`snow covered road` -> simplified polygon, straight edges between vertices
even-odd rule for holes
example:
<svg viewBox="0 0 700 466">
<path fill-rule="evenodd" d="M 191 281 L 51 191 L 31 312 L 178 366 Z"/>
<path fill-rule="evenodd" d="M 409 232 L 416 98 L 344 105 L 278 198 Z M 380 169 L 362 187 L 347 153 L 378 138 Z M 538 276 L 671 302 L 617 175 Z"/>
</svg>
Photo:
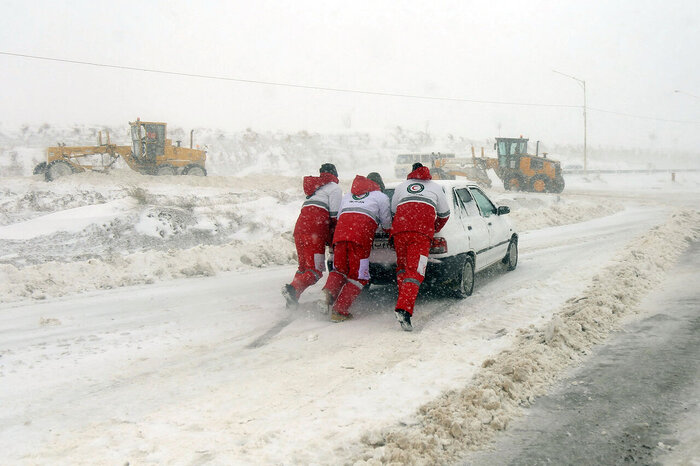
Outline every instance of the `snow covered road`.
<svg viewBox="0 0 700 466">
<path fill-rule="evenodd" d="M 247 464 L 332 464 L 373 457 L 362 450 L 376 432 L 393 425 L 415 426 L 417 409 L 445 392 L 466 386 L 485 361 L 513 344 L 520 329 L 545 324 L 569 299 L 578 296 L 604 268 L 621 260 L 617 255 L 632 240 L 669 221 L 669 207 L 634 202 L 616 214 L 579 223 L 530 231 L 520 237 L 520 264 L 514 272 L 490 271 L 478 275 L 474 296 L 463 301 L 427 296 L 418 301 L 413 334 L 401 333 L 391 311 L 395 297 L 392 287 L 376 287 L 361 297 L 354 311 L 356 320 L 334 325 L 316 308 L 321 282 L 304 295 L 300 307 L 291 313 L 284 309 L 278 288 L 292 276 L 295 267 L 287 266 L 154 283 L 33 302 L 0 304 L 0 449 L 8 462 L 50 464 L 102 463 Z M 685 222 L 696 226 L 697 217 Z"/>
</svg>

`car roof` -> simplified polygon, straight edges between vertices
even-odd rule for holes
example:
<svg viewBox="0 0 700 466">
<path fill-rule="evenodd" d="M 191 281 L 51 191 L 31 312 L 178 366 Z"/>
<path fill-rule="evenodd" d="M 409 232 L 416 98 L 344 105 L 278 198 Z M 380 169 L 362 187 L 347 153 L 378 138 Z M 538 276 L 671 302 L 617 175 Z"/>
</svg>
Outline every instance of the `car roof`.
<svg viewBox="0 0 700 466">
<path fill-rule="evenodd" d="M 446 188 L 471 186 L 476 187 L 481 187 L 476 183 L 469 180 L 431 180 L 434 182 L 445 187 Z M 404 181 L 387 182 L 385 186 L 389 189 L 393 189 L 400 185 Z"/>
</svg>

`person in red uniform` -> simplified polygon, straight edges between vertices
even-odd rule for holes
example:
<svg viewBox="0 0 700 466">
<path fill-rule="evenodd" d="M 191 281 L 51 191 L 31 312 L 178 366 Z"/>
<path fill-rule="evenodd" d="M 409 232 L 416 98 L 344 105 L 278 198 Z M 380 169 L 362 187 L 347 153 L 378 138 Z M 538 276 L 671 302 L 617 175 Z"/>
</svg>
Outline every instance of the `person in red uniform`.
<svg viewBox="0 0 700 466">
<path fill-rule="evenodd" d="M 353 317 L 348 310 L 369 280 L 369 256 L 378 224 L 388 231 L 391 225 L 390 202 L 388 196 L 381 191 L 383 183 L 378 173 L 372 173 L 367 177 L 357 175 L 353 182 L 351 191 L 342 198 L 337 224 L 333 238 L 334 259 L 333 268 L 323 288 L 325 299 L 323 305 L 332 306 L 331 318 L 332 322 L 341 322 Z"/>
<path fill-rule="evenodd" d="M 302 292 L 321 278 L 325 269 L 325 249 L 331 242 L 342 195 L 342 191 L 338 184 L 338 174 L 335 166 L 330 163 L 324 163 L 319 170 L 319 176 L 306 176 L 303 180 L 303 189 L 307 197 L 302 206 L 301 212 L 295 224 L 294 237 L 298 258 L 298 268 L 292 282 L 283 287 L 282 294 L 286 300 L 288 308 L 296 306 Z"/>
<path fill-rule="evenodd" d="M 395 189 L 391 204 L 391 209 L 394 216 L 391 232 L 397 257 L 397 271 L 398 297 L 395 309 L 397 319 L 404 331 L 412 331 L 411 318 L 419 288 L 424 279 L 432 239 L 435 233 L 440 231 L 450 217 L 450 210 L 443 187 L 433 181 L 428 168 L 419 163 L 415 163 L 405 181 Z"/>
</svg>

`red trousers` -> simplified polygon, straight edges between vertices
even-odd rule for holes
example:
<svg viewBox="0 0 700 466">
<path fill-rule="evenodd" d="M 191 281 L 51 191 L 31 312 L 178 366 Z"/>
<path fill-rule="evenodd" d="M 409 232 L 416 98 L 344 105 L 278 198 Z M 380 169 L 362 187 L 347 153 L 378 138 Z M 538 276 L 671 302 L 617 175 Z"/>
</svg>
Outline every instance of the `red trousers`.
<svg viewBox="0 0 700 466">
<path fill-rule="evenodd" d="M 333 307 L 334 311 L 341 314 L 346 314 L 354 301 L 361 292 L 363 288 L 369 281 L 369 258 L 371 247 L 371 241 L 367 246 L 348 241 L 334 243 L 334 266 L 323 289 L 330 292 L 335 301 Z"/>
<path fill-rule="evenodd" d="M 421 233 L 413 232 L 401 232 L 393 235 L 394 246 L 397 256 L 397 273 L 398 295 L 396 309 L 403 309 L 412 316 L 416 299 L 420 286 L 424 279 L 427 262 L 431 244 L 431 239 L 427 236 Z"/>
<path fill-rule="evenodd" d="M 314 234 L 308 235 L 295 235 L 295 242 L 299 266 L 291 285 L 295 288 L 298 298 L 305 289 L 314 284 L 321 278 L 325 269 L 325 240 L 321 239 L 320 235 Z"/>
</svg>

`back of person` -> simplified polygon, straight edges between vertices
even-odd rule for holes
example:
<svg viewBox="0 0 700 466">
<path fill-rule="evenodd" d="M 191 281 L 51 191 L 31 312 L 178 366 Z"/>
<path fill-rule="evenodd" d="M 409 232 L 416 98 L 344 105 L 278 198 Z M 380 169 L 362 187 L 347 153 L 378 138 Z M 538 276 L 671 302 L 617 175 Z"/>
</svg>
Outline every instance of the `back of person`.
<svg viewBox="0 0 700 466">
<path fill-rule="evenodd" d="M 325 269 L 325 249 L 331 242 L 342 194 L 341 189 L 338 185 L 337 171 L 334 165 L 330 163 L 324 163 L 319 170 L 319 176 L 306 176 L 303 180 L 303 187 L 306 198 L 303 204 L 294 229 L 294 238 L 298 261 L 298 268 L 291 283 L 285 285 L 282 289 L 282 294 L 286 301 L 288 308 L 296 306 L 300 295 L 310 286 L 316 283 L 321 277 Z"/>
<path fill-rule="evenodd" d="M 339 206 L 339 201 L 342 195 L 336 175 L 328 173 L 321 173 L 319 177 L 313 176 L 304 177 L 303 188 L 307 197 L 303 204 L 294 229 L 294 236 L 314 234 L 320 235 L 323 242 L 330 244 L 332 239 L 329 235 L 331 221 L 337 217 Z"/>
<path fill-rule="evenodd" d="M 334 265 L 323 288 L 324 298 L 323 304 L 328 310 L 332 306 L 331 318 L 332 322 L 341 322 L 352 317 L 349 310 L 355 299 L 369 281 L 369 257 L 374 236 L 379 224 L 387 231 L 391 226 L 390 201 L 380 188 L 381 177 L 377 183 L 371 179 L 358 175 L 353 182 L 351 192 L 343 197 L 333 240 L 334 252 Z"/>
<path fill-rule="evenodd" d="M 392 226 L 392 234 L 408 231 L 421 233 L 432 239 L 436 230 L 439 231 L 443 219 L 448 218 L 450 213 L 444 192 L 441 186 L 431 180 L 430 172 L 428 167 L 421 166 L 412 171 L 406 180 L 395 189 L 391 205 L 391 210 L 395 214 Z"/>
<path fill-rule="evenodd" d="M 353 182 L 351 191 L 342 198 L 339 211 L 337 224 L 333 240 L 334 243 L 345 241 L 351 241 L 359 244 L 371 246 L 377 226 L 381 224 L 383 228 L 389 229 L 391 221 L 390 207 L 388 197 L 381 191 L 376 183 L 364 177 L 358 175 Z"/>
<path fill-rule="evenodd" d="M 413 167 L 413 171 L 408 175 L 407 180 L 396 188 L 392 200 L 392 212 L 395 212 L 392 228 L 392 235 L 397 258 L 397 273 L 398 295 L 395 311 L 397 319 L 405 331 L 412 331 L 411 318 L 419 289 L 425 277 L 431 243 L 434 234 L 442 229 L 449 219 L 450 211 L 446 196 L 441 186 L 431 180 L 430 169 L 417 162 Z"/>
</svg>

